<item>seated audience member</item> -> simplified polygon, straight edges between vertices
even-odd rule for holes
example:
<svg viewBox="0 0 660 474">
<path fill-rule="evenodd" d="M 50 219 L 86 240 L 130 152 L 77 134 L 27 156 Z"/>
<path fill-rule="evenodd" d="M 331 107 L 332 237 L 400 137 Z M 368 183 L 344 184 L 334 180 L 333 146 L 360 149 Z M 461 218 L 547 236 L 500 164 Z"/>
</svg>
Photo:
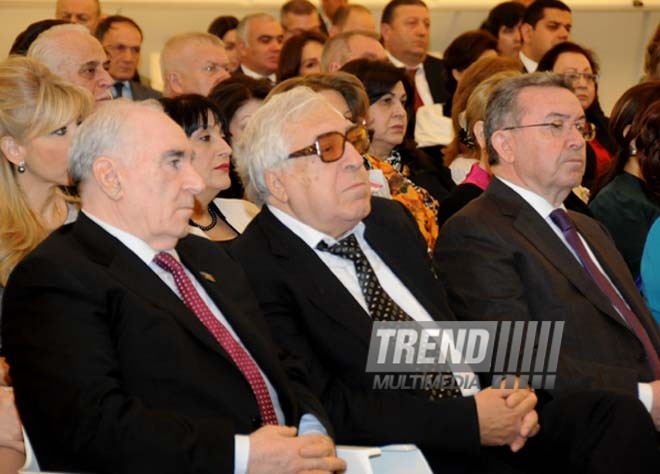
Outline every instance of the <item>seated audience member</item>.
<svg viewBox="0 0 660 474">
<path fill-rule="evenodd" d="M 593 191 L 590 207 L 595 217 L 605 225 L 635 279 L 639 278 L 640 268 L 640 261 L 647 233 L 650 227 L 660 214 L 660 194 L 656 185 L 660 171 L 657 155 L 653 155 L 655 144 L 637 140 L 645 111 L 653 104 L 660 102 L 660 81 L 641 83 L 627 90 L 614 105 L 610 121 L 610 131 L 618 149 L 609 170 Z"/>
<path fill-rule="evenodd" d="M 332 19 L 332 26 L 329 31 L 329 36 L 333 37 L 343 32 L 354 31 L 365 31 L 376 32 L 375 22 L 372 14 L 370 10 L 364 6 L 359 4 L 349 4 L 339 8 L 336 12 Z"/>
<path fill-rule="evenodd" d="M 115 81 L 112 91 L 115 98 L 122 97 L 132 100 L 142 100 L 161 97 L 161 93 L 141 83 L 138 71 L 141 47 L 143 40 L 142 30 L 137 23 L 130 18 L 118 15 L 113 15 L 105 18 L 97 25 L 95 35 L 107 53 L 110 60 L 108 68 L 109 73 Z"/>
<path fill-rule="evenodd" d="M 42 20 L 30 24 L 27 28 L 17 35 L 9 51 L 9 55 L 20 55 L 25 56 L 30 46 L 39 35 L 54 26 L 66 24 L 69 23 L 63 20 L 48 19 Z"/>
<path fill-rule="evenodd" d="M 443 290 L 432 274 L 425 242 L 409 214 L 395 201 L 370 197 L 368 177 L 361 154 L 367 152 L 367 131 L 344 117 L 324 97 L 303 86 L 273 96 L 254 115 L 235 150 L 239 170 L 252 200 L 265 206 L 239 238 L 234 241 L 230 250 L 245 268 L 278 343 L 286 350 L 304 358 L 306 375 L 324 403 L 336 428 L 338 443 L 368 443 L 417 442 L 437 470 L 441 464 L 448 473 L 469 463 L 480 465 L 479 445 L 510 445 L 517 451 L 536 430 L 535 396 L 525 390 L 513 392 L 487 389 L 462 395 L 455 389 L 441 389 L 440 393 L 418 396 L 407 390 L 383 392 L 373 388 L 373 375 L 364 371 L 373 320 L 385 320 L 389 315 L 377 309 L 371 293 L 363 295 L 351 261 L 332 253 L 335 242 L 346 235 L 366 253 L 384 287 L 397 310 L 426 321 L 453 319 L 444 300 Z M 315 146 L 315 142 L 332 138 L 333 144 Z M 440 456 L 444 453 L 462 453 L 466 456 Z M 493 409 L 493 417 L 481 416 Z"/>
<path fill-rule="evenodd" d="M 265 13 L 255 13 L 244 17 L 240 20 L 236 30 L 237 48 L 240 68 L 236 71 L 257 79 L 266 78 L 275 83 L 275 73 L 277 69 L 284 39 L 282 27 L 274 17 Z"/>
<path fill-rule="evenodd" d="M 368 129 L 374 131 L 368 153 L 380 163 L 370 160 L 371 164 L 378 168 L 381 163 L 389 163 L 396 170 L 395 174 L 409 177 L 412 182 L 428 191 L 435 199 L 440 200 L 454 187 L 449 170 L 441 165 L 437 165 L 422 151 L 417 149 L 410 136 L 414 127 L 413 118 L 414 90 L 403 68 L 398 68 L 385 61 L 373 61 L 361 59 L 347 63 L 341 70 L 356 75 L 366 89 L 370 104 Z M 390 185 L 394 184 L 395 180 Z"/>
<path fill-rule="evenodd" d="M 438 211 L 438 224 L 441 228 L 445 222 L 469 202 L 481 195 L 487 187 L 491 177 L 488 155 L 483 130 L 483 124 L 487 101 L 494 87 L 505 78 L 518 76 L 521 72 L 514 69 L 500 71 L 491 75 L 476 86 L 470 94 L 462 116 L 463 128 L 461 138 L 463 145 L 471 151 L 471 156 L 479 157 L 471 166 L 464 180 L 441 201 Z"/>
<path fill-rule="evenodd" d="M 86 27 L 90 33 L 94 34 L 97 25 L 101 17 L 101 9 L 99 0 L 57 0 L 56 6 L 55 17 L 57 19 L 76 24 L 80 24 Z"/>
<path fill-rule="evenodd" d="M 322 72 L 334 72 L 339 70 L 344 64 L 355 59 L 387 60 L 387 55 L 376 33 L 364 31 L 347 31 L 339 34 L 329 39 L 324 45 L 321 58 L 321 68 Z"/>
<path fill-rule="evenodd" d="M 442 227 L 436 249 L 437 270 L 448 292 L 450 306 L 459 320 L 508 321 L 563 321 L 564 325 L 554 387 L 550 394 L 554 397 L 579 389 L 612 390 L 638 397 L 652 416 L 646 418 L 660 428 L 660 331 L 645 305 L 620 254 L 599 223 L 581 214 L 565 210 L 562 202 L 581 179 L 585 164 L 585 125 L 584 112 L 577 98 L 563 79 L 555 75 L 536 73 L 503 80 L 491 94 L 487 106 L 484 129 L 493 178 L 481 197 L 469 203 Z M 613 463 L 606 472 L 641 472 L 643 464 L 616 468 Z"/>
<path fill-rule="evenodd" d="M 497 5 L 490 10 L 487 18 L 482 24 L 480 28 L 489 32 L 497 38 L 497 50 L 500 55 L 509 57 L 518 58 L 522 43 L 520 28 L 525 10 L 525 8 L 521 3 L 514 1 L 507 1 Z"/>
<path fill-rule="evenodd" d="M 67 151 L 77 124 L 92 108 L 92 100 L 87 92 L 57 77 L 38 61 L 22 57 L 12 57 L 0 63 L 0 223 L 0 300 L 9 275 L 19 261 L 35 248 L 53 229 L 76 218 L 77 210 L 73 199 L 64 192 L 62 187 L 68 185 L 67 170 Z M 4 386 L 8 383 L 6 367 L 0 349 L 0 470 L 14 468 L 14 473 L 22 466 L 25 459 L 21 426 L 13 404 L 13 393 Z"/>
<path fill-rule="evenodd" d="M 221 125 L 220 114 L 216 106 L 211 100 L 199 95 L 185 95 L 174 98 L 165 98 L 160 101 L 167 114 L 182 127 L 187 136 L 195 158 L 191 164 L 204 181 L 204 189 L 195 196 L 195 207 L 190 222 L 190 232 L 217 241 L 223 241 L 232 239 L 242 232 L 251 219 L 258 213 L 258 208 L 248 201 L 237 199 L 226 199 L 216 198 L 219 192 L 230 187 L 230 159 L 232 150 L 225 140 L 225 134 Z"/>
<path fill-rule="evenodd" d="M 657 323 L 660 324 L 660 219 L 656 219 L 648 233 L 642 257 L 641 268 L 642 290 L 649 308 L 654 316 Z"/>
<path fill-rule="evenodd" d="M 449 167 L 454 182 L 459 185 L 465 178 L 474 164 L 480 160 L 480 156 L 472 146 L 473 142 L 467 142 L 467 136 L 470 129 L 466 128 L 464 117 L 468 99 L 477 85 L 495 73 L 502 71 L 522 71 L 522 66 L 517 59 L 505 57 L 487 57 L 478 60 L 467 68 L 458 84 L 452 106 L 451 116 L 453 131 L 453 139 L 442 151 L 445 165 Z"/>
<path fill-rule="evenodd" d="M 288 41 L 288 39 L 298 34 L 305 32 L 313 31 L 327 36 L 328 33 L 314 4 L 307 0 L 289 0 L 282 5 L 280 12 L 280 22 L 284 35 L 284 42 Z"/>
<path fill-rule="evenodd" d="M 97 103 L 112 99 L 110 88 L 114 82 L 106 70 L 108 62 L 106 53 L 98 40 L 83 26 L 67 24 L 54 26 L 40 34 L 28 49 L 27 56 L 35 59 L 46 65 L 52 72 L 64 79 L 89 90 Z"/>
<path fill-rule="evenodd" d="M 572 27 L 572 13 L 570 8 L 563 2 L 559 0 L 535 0 L 526 8 L 520 28 L 522 40 L 522 45 L 519 56 L 527 72 L 536 72 L 538 62 L 548 50 L 560 42 L 569 41 Z"/>
<path fill-rule="evenodd" d="M 198 94 L 206 96 L 214 86 L 230 77 L 228 67 L 229 62 L 222 41 L 212 34 L 200 32 L 191 32 L 176 35 L 170 38 L 163 47 L 160 60 L 164 85 L 164 97 L 173 97 L 183 94 Z"/>
<path fill-rule="evenodd" d="M 237 71 L 240 64 L 238 57 L 238 52 L 236 48 L 236 30 L 238 23 L 238 19 L 233 16 L 220 16 L 215 19 L 208 28 L 208 33 L 215 35 L 223 41 L 228 59 L 228 71 L 232 74 Z"/>
<path fill-rule="evenodd" d="M 256 79 L 242 74 L 238 74 L 216 86 L 208 96 L 215 104 L 218 110 L 222 128 L 227 142 L 230 146 L 239 139 L 248 121 L 252 115 L 261 105 L 272 88 L 270 81 L 266 79 Z M 220 197 L 242 199 L 244 195 L 244 190 L 239 176 L 235 169 L 233 157 L 230 164 L 230 175 L 231 183 L 230 188 L 220 193 Z"/>
<path fill-rule="evenodd" d="M 276 74 L 276 81 L 280 82 L 292 77 L 301 76 L 321 72 L 321 55 L 324 44 L 327 38 L 323 35 L 315 31 L 308 31 L 293 36 L 286 41 L 282 49 Z"/>
<path fill-rule="evenodd" d="M 586 120 L 595 126 L 595 136 L 588 141 L 586 170 L 582 182 L 583 186 L 591 189 L 596 179 L 605 173 L 615 151 L 615 147 L 612 139 L 609 134 L 609 119 L 605 116 L 598 99 L 599 66 L 592 52 L 572 42 L 562 42 L 550 49 L 539 62 L 537 71 L 551 71 L 562 75 L 572 86 L 585 111 Z"/>
<path fill-rule="evenodd" d="M 496 56 L 497 39 L 491 34 L 484 30 L 473 30 L 461 34 L 454 39 L 445 50 L 443 54 L 443 60 L 446 71 L 446 86 L 449 96 L 447 100 L 444 104 L 444 115 L 450 118 L 452 110 L 452 103 L 454 94 L 458 83 L 462 77 L 465 70 L 476 61 L 482 58 Z"/>
<path fill-rule="evenodd" d="M 82 209 L 77 221 L 54 232 L 14 269 L 5 291 L 3 338 L 15 385 L 17 405 L 42 469 L 63 471 L 175 473 L 292 472 L 296 469 L 330 472 L 343 469 L 346 464 L 334 457 L 334 447 L 318 420 L 323 418 L 322 408 L 299 382 L 289 381 L 279 363 L 258 306 L 239 266 L 217 245 L 198 236 L 186 236 L 196 194 L 205 186 L 192 166 L 192 151 L 184 132 L 155 103 L 118 100 L 101 107 L 78 128 L 70 153 L 70 174 L 80 186 Z M 290 426 L 300 423 L 300 435 Z"/>
</svg>

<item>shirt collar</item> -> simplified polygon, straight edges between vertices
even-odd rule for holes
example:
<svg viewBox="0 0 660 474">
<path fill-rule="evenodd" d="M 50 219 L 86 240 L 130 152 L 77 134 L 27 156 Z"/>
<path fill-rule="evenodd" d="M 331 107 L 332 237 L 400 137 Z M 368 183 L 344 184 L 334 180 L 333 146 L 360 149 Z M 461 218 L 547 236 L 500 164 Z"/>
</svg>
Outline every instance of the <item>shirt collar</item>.
<svg viewBox="0 0 660 474">
<path fill-rule="evenodd" d="M 363 222 L 359 222 L 355 227 L 347 232 L 338 239 L 319 231 L 306 224 L 282 210 L 271 205 L 267 205 L 269 209 L 278 220 L 307 244 L 310 248 L 315 249 L 318 244 L 323 241 L 328 245 L 332 245 L 336 243 L 344 237 L 352 233 L 356 234 L 359 239 L 363 239 L 364 227 Z"/>
<path fill-rule="evenodd" d="M 530 190 L 514 184 L 507 180 L 500 177 L 496 177 L 502 182 L 509 187 L 527 202 L 542 218 L 547 220 L 551 212 L 555 210 L 556 208 L 541 196 Z M 560 208 L 565 209 L 563 205 Z"/>
<path fill-rule="evenodd" d="M 393 56 L 390 52 L 386 50 L 386 54 L 393 65 L 400 68 L 410 69 L 414 69 L 418 71 L 419 72 L 421 68 L 423 71 L 423 62 L 422 62 L 411 68 Z"/>
<path fill-rule="evenodd" d="M 152 248 L 144 241 L 136 236 L 118 228 L 89 213 L 89 211 L 83 210 L 82 211 L 85 215 L 111 235 L 117 239 L 139 257 L 145 264 L 149 265 L 159 251 L 157 251 Z M 179 261 L 178 255 L 174 249 L 172 249 L 167 252 Z"/>
<path fill-rule="evenodd" d="M 523 64 L 526 70 L 531 73 L 536 71 L 538 67 L 538 62 L 534 61 L 530 58 L 525 55 L 522 51 L 519 51 L 519 58 L 520 60 Z"/>
<path fill-rule="evenodd" d="M 270 75 L 266 76 L 260 74 L 252 70 L 243 64 L 241 64 L 241 68 L 244 74 L 250 77 L 257 79 L 265 79 L 263 78 L 269 79 L 273 84 L 276 80 L 276 76 L 274 73 Z"/>
</svg>

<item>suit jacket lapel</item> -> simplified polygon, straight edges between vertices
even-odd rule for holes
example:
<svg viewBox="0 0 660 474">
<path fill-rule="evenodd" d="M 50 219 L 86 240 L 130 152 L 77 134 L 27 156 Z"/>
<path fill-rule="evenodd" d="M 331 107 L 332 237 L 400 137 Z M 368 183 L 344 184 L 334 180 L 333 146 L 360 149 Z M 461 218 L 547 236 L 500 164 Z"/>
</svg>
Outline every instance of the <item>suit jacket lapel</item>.
<svg viewBox="0 0 660 474">
<path fill-rule="evenodd" d="M 214 337 L 178 297 L 154 272 L 129 249 L 82 213 L 74 225 L 74 233 L 79 240 L 88 250 L 92 259 L 98 263 L 105 265 L 110 273 L 127 289 L 160 310 L 172 316 L 189 332 L 210 348 L 229 360 L 229 355 L 223 350 Z"/>
<path fill-rule="evenodd" d="M 314 306 L 331 318 L 348 329 L 359 337 L 367 347 L 370 340 L 372 321 L 359 304 L 308 245 L 285 226 L 265 206 L 255 220 L 261 228 L 270 243 L 273 254 L 277 256 L 285 271 Z"/>
<path fill-rule="evenodd" d="M 595 306 L 604 313 L 615 319 L 616 322 L 626 327 L 620 316 L 608 301 L 596 284 L 562 241 L 553 231 L 545 220 L 523 199 L 516 193 L 498 180 L 494 178 L 484 194 L 494 197 L 500 204 L 500 210 L 514 219 L 513 225 L 528 241 L 535 248 Z"/>
</svg>

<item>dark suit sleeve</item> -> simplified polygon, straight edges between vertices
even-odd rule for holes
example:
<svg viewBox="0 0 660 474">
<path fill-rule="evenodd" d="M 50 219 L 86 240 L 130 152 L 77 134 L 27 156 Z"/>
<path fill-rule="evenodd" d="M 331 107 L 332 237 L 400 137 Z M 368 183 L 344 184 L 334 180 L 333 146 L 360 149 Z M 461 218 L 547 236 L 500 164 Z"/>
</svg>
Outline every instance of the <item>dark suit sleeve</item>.
<svg viewBox="0 0 660 474">
<path fill-rule="evenodd" d="M 566 292 L 566 300 L 559 297 L 554 301 L 550 295 L 552 282 L 540 282 L 551 270 L 536 265 L 546 265 L 551 268 L 552 262 L 529 261 L 526 254 L 530 249 L 516 248 L 520 243 L 499 232 L 491 220 L 479 218 L 475 212 L 461 212 L 446 222 L 440 233 L 435 252 L 435 261 L 439 277 L 446 287 L 451 307 L 458 320 L 507 321 L 548 320 L 563 321 L 569 319 L 570 295 Z M 623 366 L 600 363 L 579 345 L 586 335 L 573 333 L 568 325 L 564 331 L 559 358 L 555 389 L 578 388 L 603 388 L 618 389 L 637 394 L 637 384 L 639 377 L 637 370 Z M 528 281 L 538 282 L 538 285 L 527 285 Z M 584 357 L 566 354 L 578 354 L 581 350 Z M 601 347 L 594 351 L 608 351 Z"/>
<path fill-rule="evenodd" d="M 233 472 L 234 442 L 234 424 L 230 418 L 188 416 L 146 405 L 139 399 L 127 395 L 123 389 L 121 365 L 154 363 L 146 347 L 140 358 L 130 361 L 122 359 L 122 347 L 116 346 L 110 330 L 122 331 L 112 322 L 123 309 L 123 298 L 95 290 L 93 281 L 80 267 L 75 277 L 65 265 L 32 257 L 16 268 L 6 289 L 3 325 L 6 352 L 11 366 L 19 412 L 33 443 L 41 467 L 50 470 L 69 470 L 72 459 L 77 469 L 111 472 L 208 473 Z"/>
</svg>

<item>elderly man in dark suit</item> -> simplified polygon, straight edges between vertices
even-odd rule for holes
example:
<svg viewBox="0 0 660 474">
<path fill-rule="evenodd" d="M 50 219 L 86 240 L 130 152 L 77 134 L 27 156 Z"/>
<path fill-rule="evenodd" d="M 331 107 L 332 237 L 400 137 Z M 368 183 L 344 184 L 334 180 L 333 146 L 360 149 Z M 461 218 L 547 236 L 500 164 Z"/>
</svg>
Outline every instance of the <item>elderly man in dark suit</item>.
<svg viewBox="0 0 660 474">
<path fill-rule="evenodd" d="M 265 206 L 230 249 L 244 267 L 277 340 L 284 350 L 303 358 L 309 383 L 322 400 L 336 429 L 338 442 L 365 444 L 415 442 L 422 448 L 435 469 L 454 473 L 474 467 L 478 470 L 492 468 L 490 456 L 479 457 L 480 445 L 509 445 L 517 451 L 536 430 L 535 397 L 529 390 L 497 390 L 447 391 L 435 397 L 415 395 L 412 390 L 380 390 L 374 387 L 372 374 L 364 373 L 373 321 L 387 319 L 391 314 L 377 307 L 384 297 L 400 317 L 422 321 L 453 320 L 442 287 L 434 276 L 424 242 L 411 215 L 397 202 L 370 197 L 368 176 L 361 157 L 368 147 L 368 133 L 362 126 L 352 124 L 319 95 L 306 88 L 299 88 L 273 97 L 253 117 L 236 149 L 238 167 L 250 197 Z M 341 252 L 346 247 L 362 259 L 359 264 Z M 381 290 L 377 298 L 367 290 L 376 286 Z"/>
<path fill-rule="evenodd" d="M 12 370 L 18 408 L 42 468 L 62 471 L 187 473 L 292 472 L 309 469 L 330 472 L 346 467 L 334 454 L 333 443 L 324 433 L 322 408 L 300 383 L 287 381 L 255 300 L 237 264 L 212 242 L 186 234 L 195 196 L 204 182 L 191 166 L 192 155 L 185 133 L 154 103 L 117 100 L 98 110 L 80 126 L 71 149 L 71 176 L 79 182 L 83 206 L 77 222 L 57 230 L 15 269 L 5 291 L 2 338 Z M 296 429 L 285 425 L 299 426 L 301 436 L 295 437 Z"/>
<path fill-rule="evenodd" d="M 436 248 L 437 266 L 448 289 L 450 305 L 459 319 L 538 321 L 565 321 L 565 327 L 559 356 L 555 394 L 578 388 L 613 389 L 637 396 L 651 414 L 656 428 L 660 427 L 660 332 L 644 303 L 621 256 L 601 225 L 589 217 L 566 210 L 561 204 L 573 187 L 579 185 L 585 166 L 585 135 L 587 131 L 584 113 L 575 95 L 558 77 L 537 73 L 503 81 L 493 93 L 488 103 L 484 128 L 494 178 L 482 196 L 468 205 L 444 225 Z"/>
</svg>

